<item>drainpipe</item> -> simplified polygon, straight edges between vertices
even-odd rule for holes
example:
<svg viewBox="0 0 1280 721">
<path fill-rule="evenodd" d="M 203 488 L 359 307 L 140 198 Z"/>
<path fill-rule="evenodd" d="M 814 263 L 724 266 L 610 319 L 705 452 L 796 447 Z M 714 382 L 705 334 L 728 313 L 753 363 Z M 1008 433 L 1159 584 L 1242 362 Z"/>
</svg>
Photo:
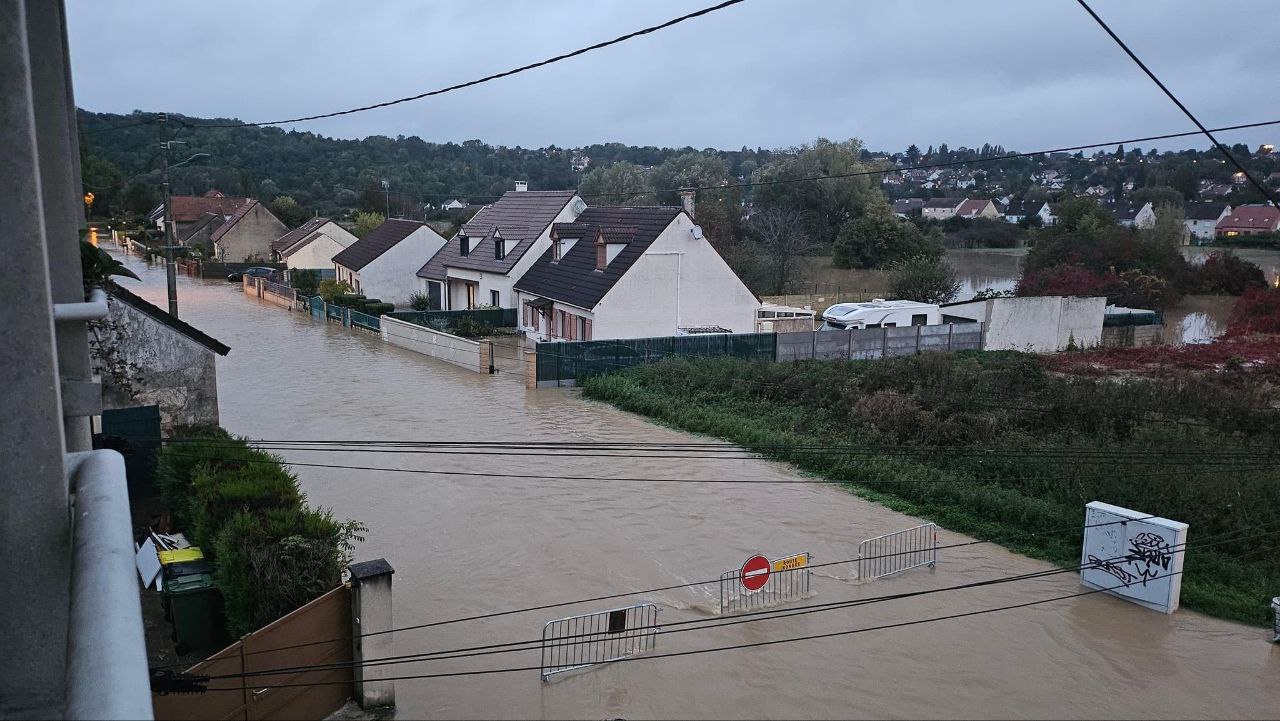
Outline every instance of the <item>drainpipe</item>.
<svg viewBox="0 0 1280 721">
<path fill-rule="evenodd" d="M 88 302 L 55 303 L 53 307 L 53 317 L 56 322 L 68 322 L 101 320 L 108 315 L 107 296 L 105 291 L 99 288 L 95 288 L 91 291 Z"/>
</svg>

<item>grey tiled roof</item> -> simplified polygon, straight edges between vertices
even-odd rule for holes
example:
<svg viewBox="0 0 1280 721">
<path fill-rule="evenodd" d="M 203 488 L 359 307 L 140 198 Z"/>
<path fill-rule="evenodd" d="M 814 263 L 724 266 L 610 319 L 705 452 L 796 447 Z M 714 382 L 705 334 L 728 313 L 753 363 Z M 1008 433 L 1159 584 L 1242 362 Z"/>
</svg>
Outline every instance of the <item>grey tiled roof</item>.
<svg viewBox="0 0 1280 721">
<path fill-rule="evenodd" d="M 515 284 L 515 289 L 586 309 L 592 309 L 609 291 L 682 211 L 676 207 L 594 207 L 584 210 L 573 225 L 589 230 L 558 262 L 552 262 L 553 249 L 548 249 Z M 627 245 L 602 271 L 596 272 L 596 232 L 602 232 L 607 241 L 626 239 Z"/>
<path fill-rule="evenodd" d="M 399 219 L 388 219 L 381 225 L 331 258 L 333 262 L 353 271 L 360 270 L 415 231 L 426 226 L 421 222 Z"/>
<path fill-rule="evenodd" d="M 130 306 L 160 323 L 198 343 L 214 353 L 224 356 L 229 353 L 229 347 L 186 322 L 175 317 L 156 306 L 118 285 L 113 284 L 106 290 L 110 296 Z"/>
<path fill-rule="evenodd" d="M 329 218 L 317 217 L 309 220 L 293 230 L 277 239 L 271 243 L 271 250 L 282 253 L 315 233 L 325 224 L 329 222 Z"/>
<path fill-rule="evenodd" d="M 1185 216 L 1186 220 L 1218 220 L 1228 205 L 1222 202 L 1205 202 L 1188 204 L 1186 209 Z"/>
<path fill-rule="evenodd" d="M 964 199 L 958 198 L 934 198 L 926 201 L 923 208 L 956 208 L 962 203 Z"/>
<path fill-rule="evenodd" d="M 417 276 L 434 280 L 445 280 L 448 267 L 502 274 L 508 273 L 575 195 L 576 191 L 508 191 L 496 202 L 480 210 L 463 228 L 459 235 L 467 235 L 471 241 L 468 256 L 462 256 L 460 237 L 454 237 L 417 272 Z M 496 259 L 493 237 L 494 230 L 499 231 L 507 247 L 504 259 Z"/>
</svg>

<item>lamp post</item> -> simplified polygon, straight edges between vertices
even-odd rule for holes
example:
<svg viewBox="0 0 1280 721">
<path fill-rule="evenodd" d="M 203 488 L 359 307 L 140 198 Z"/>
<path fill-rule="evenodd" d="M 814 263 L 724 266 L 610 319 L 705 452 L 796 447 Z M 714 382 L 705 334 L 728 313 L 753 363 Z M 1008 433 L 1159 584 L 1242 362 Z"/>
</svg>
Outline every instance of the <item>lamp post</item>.
<svg viewBox="0 0 1280 721">
<path fill-rule="evenodd" d="M 175 250 L 180 247 L 176 243 L 176 233 L 172 216 L 169 172 L 171 168 L 181 167 L 199 159 L 210 157 L 209 153 L 197 153 L 182 161 L 171 166 L 169 162 L 169 153 L 171 145 L 184 142 L 167 139 L 167 114 L 162 114 L 161 119 L 161 148 L 163 160 L 162 170 L 164 241 L 163 251 L 165 250 L 168 311 L 174 318 L 178 317 Z"/>
</svg>

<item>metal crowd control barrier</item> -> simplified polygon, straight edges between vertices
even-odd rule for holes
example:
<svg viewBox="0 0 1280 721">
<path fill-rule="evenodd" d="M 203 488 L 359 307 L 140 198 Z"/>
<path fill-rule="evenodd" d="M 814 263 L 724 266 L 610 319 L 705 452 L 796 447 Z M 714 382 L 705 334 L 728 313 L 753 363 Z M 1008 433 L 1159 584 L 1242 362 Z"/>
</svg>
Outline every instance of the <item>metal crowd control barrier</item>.
<svg viewBox="0 0 1280 721">
<path fill-rule="evenodd" d="M 653 649 L 656 641 L 658 607 L 651 602 L 628 607 L 552 620 L 544 625 L 541 648 L 541 677 L 545 683 L 553 675 L 620 660 Z"/>
<path fill-rule="evenodd" d="M 764 586 L 757 591 L 748 591 L 742 586 L 739 568 L 722 573 L 719 580 L 720 602 L 720 613 L 724 614 L 772 606 L 801 599 L 809 595 L 810 587 L 810 571 L 808 567 L 811 556 L 808 552 L 769 561 L 770 574 Z"/>
<path fill-rule="evenodd" d="M 923 525 L 868 539 L 860 543 L 858 554 L 858 579 L 872 579 L 892 575 L 921 566 L 935 566 L 937 558 L 937 526 L 933 522 Z"/>
</svg>

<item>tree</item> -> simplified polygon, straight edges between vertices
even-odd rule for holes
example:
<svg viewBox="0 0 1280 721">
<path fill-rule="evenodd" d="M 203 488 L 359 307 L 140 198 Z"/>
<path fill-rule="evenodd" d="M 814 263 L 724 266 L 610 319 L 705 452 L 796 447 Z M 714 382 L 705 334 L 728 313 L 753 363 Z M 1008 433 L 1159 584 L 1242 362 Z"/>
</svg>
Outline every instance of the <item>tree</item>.
<svg viewBox="0 0 1280 721">
<path fill-rule="evenodd" d="M 298 227 L 312 217 L 312 213 L 300 205 L 291 196 L 283 195 L 274 199 L 270 207 L 273 214 L 290 229 Z"/>
<path fill-rule="evenodd" d="M 844 268 L 866 268 L 879 267 L 896 261 L 915 256 L 941 257 L 946 250 L 936 234 L 927 234 L 911 223 L 902 221 L 894 215 L 888 203 L 882 199 L 870 205 L 860 217 L 849 220 L 841 226 L 833 247 L 833 265 Z"/>
<path fill-rule="evenodd" d="M 918 163 L 921 157 L 921 151 L 915 144 L 911 144 L 906 150 L 905 155 L 908 163 L 914 165 Z"/>
<path fill-rule="evenodd" d="M 761 289 L 768 294 L 783 294 L 794 283 L 802 278 L 803 268 L 801 258 L 811 252 L 814 243 L 808 231 L 812 219 L 808 211 L 778 207 L 768 207 L 753 213 L 748 224 L 748 232 L 756 251 L 755 255 L 764 261 L 764 268 L 761 274 Z"/>
<path fill-rule="evenodd" d="M 317 271 L 313 269 L 300 269 L 292 273 L 292 285 L 300 295 L 307 296 L 314 296 L 317 292 L 319 281 L 319 276 Z"/>
<path fill-rule="evenodd" d="M 869 205 L 885 201 L 877 182 L 867 175 L 853 175 L 874 170 L 872 165 L 860 162 L 861 142 L 855 139 L 837 143 L 820 137 L 814 144 L 796 148 L 780 159 L 759 169 L 753 179 L 764 184 L 755 187 L 755 203 L 759 206 L 773 206 L 809 212 L 813 219 L 813 238 L 817 243 L 830 244 L 841 226 L 850 219 L 861 216 Z M 770 184 L 771 181 L 799 181 Z"/>
<path fill-rule="evenodd" d="M 635 164 L 625 161 L 593 169 L 584 176 L 579 186 L 579 193 L 592 205 L 624 206 L 629 205 L 653 205 L 654 201 L 644 170 Z"/>
<path fill-rule="evenodd" d="M 1150 201 L 1154 207 L 1167 206 L 1180 208 L 1184 207 L 1184 194 L 1169 186 L 1152 186 L 1138 189 L 1132 192 L 1131 199 L 1136 206 L 1140 206 Z"/>
<path fill-rule="evenodd" d="M 894 263 L 891 267 L 889 281 L 890 289 L 894 298 L 937 304 L 949 302 L 958 294 L 961 286 L 954 269 L 939 256 L 917 255 Z"/>
<path fill-rule="evenodd" d="M 363 237 L 381 225 L 385 219 L 380 213 L 374 212 L 356 212 L 354 216 L 355 222 L 355 227 L 352 233 L 358 238 Z"/>
<path fill-rule="evenodd" d="M 1151 227 L 1141 231 L 1152 243 L 1162 246 L 1180 247 L 1189 236 L 1189 232 L 1185 224 L 1185 213 L 1180 205 L 1165 204 L 1155 207 L 1156 221 Z"/>
<path fill-rule="evenodd" d="M 129 185 L 124 197 L 124 205 L 127 212 L 145 215 L 157 206 L 161 200 L 159 192 L 151 185 L 141 182 L 134 182 Z"/>
</svg>

